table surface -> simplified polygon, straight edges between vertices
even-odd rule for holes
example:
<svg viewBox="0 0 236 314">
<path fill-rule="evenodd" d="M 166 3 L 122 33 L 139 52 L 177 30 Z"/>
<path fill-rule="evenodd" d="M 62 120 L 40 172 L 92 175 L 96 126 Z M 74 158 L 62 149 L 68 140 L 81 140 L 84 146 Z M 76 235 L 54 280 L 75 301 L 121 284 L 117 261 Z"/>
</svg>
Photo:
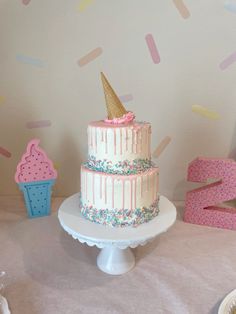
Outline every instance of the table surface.
<svg viewBox="0 0 236 314">
<path fill-rule="evenodd" d="M 53 211 L 51 216 L 32 219 L 27 218 L 22 197 L 5 197 L 0 197 L 0 270 L 6 271 L 4 295 L 8 300 L 12 314 L 70 314 L 74 313 L 97 314 L 164 313 L 195 314 L 216 313 L 220 303 L 227 293 L 236 288 L 236 231 L 232 231 L 188 224 L 182 221 L 182 202 L 175 202 L 178 212 L 178 217 L 176 222 L 169 231 L 159 236 L 152 242 L 144 246 L 139 246 L 134 250 L 137 263 L 135 268 L 127 274 L 120 276 L 110 276 L 100 271 L 96 265 L 96 257 L 99 251 L 96 247 L 89 247 L 80 243 L 69 236 L 60 226 L 57 216 L 57 210 L 63 199 L 55 198 L 52 202 Z"/>
</svg>

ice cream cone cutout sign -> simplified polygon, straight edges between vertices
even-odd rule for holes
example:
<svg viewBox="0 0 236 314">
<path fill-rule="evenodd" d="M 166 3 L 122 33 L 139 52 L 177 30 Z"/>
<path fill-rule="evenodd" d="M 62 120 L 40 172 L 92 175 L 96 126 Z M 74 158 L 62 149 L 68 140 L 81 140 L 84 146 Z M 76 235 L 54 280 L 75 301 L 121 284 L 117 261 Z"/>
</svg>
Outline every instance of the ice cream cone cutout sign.
<svg viewBox="0 0 236 314">
<path fill-rule="evenodd" d="M 28 214 L 30 218 L 49 215 L 51 210 L 51 190 L 57 176 L 57 171 L 54 169 L 52 161 L 48 158 L 45 152 L 39 146 L 39 139 L 32 139 L 28 144 L 26 150 L 17 166 L 17 169 L 15 175 L 15 180 L 18 184 L 21 191 L 23 192 Z"/>
</svg>

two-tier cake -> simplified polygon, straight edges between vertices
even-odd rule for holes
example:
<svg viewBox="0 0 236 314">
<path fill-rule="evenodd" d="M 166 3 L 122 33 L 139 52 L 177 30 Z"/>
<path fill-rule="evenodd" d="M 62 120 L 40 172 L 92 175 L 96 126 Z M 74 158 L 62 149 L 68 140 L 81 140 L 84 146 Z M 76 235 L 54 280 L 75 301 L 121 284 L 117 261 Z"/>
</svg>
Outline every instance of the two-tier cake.
<svg viewBox="0 0 236 314">
<path fill-rule="evenodd" d="M 88 128 L 88 160 L 81 167 L 81 196 L 80 205 L 83 216 L 90 221 L 115 227 L 132 226 L 134 227 L 149 221 L 153 218 L 158 215 L 158 176 L 159 172 L 157 167 L 155 167 L 151 160 L 150 148 L 151 138 L 151 123 L 134 121 L 134 113 L 125 111 L 126 110 L 105 77 L 103 73 L 101 75 L 105 96 L 108 115 L 107 119 L 89 123 Z"/>
</svg>

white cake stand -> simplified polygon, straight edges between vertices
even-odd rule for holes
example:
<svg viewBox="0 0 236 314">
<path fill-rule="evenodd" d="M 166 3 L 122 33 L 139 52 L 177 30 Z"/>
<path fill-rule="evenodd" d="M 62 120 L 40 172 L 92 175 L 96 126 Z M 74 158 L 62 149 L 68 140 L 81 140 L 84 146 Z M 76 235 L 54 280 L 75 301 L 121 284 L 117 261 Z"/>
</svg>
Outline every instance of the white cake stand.
<svg viewBox="0 0 236 314">
<path fill-rule="evenodd" d="M 174 223 L 176 219 L 176 208 L 168 199 L 161 195 L 159 205 L 160 211 L 157 217 L 147 223 L 141 225 L 136 228 L 130 227 L 114 228 L 94 223 L 87 220 L 81 214 L 79 206 L 79 193 L 78 193 L 71 196 L 64 201 L 59 208 L 58 217 L 62 228 L 75 239 L 90 246 L 96 246 L 101 249 L 101 250 L 97 258 L 97 265 L 103 272 L 114 275 L 119 275 L 127 272 L 133 268 L 135 264 L 135 259 L 133 253 L 129 248 L 134 248 L 140 245 L 144 245 L 149 241 L 153 239 L 160 234 L 168 230 Z"/>
</svg>

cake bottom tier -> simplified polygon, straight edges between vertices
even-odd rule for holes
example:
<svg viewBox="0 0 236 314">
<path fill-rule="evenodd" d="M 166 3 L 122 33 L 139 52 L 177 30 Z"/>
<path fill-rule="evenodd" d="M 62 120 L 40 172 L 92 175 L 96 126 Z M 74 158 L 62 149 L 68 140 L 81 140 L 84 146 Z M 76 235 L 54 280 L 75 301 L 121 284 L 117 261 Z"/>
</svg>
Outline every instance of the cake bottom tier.
<svg viewBox="0 0 236 314">
<path fill-rule="evenodd" d="M 98 223 L 115 227 L 132 226 L 136 226 L 146 222 L 157 216 L 159 211 L 158 206 L 158 168 L 154 167 L 149 169 L 146 171 L 136 175 L 116 175 L 93 171 L 81 166 L 81 196 L 80 205 L 83 216 L 91 221 Z"/>
</svg>

